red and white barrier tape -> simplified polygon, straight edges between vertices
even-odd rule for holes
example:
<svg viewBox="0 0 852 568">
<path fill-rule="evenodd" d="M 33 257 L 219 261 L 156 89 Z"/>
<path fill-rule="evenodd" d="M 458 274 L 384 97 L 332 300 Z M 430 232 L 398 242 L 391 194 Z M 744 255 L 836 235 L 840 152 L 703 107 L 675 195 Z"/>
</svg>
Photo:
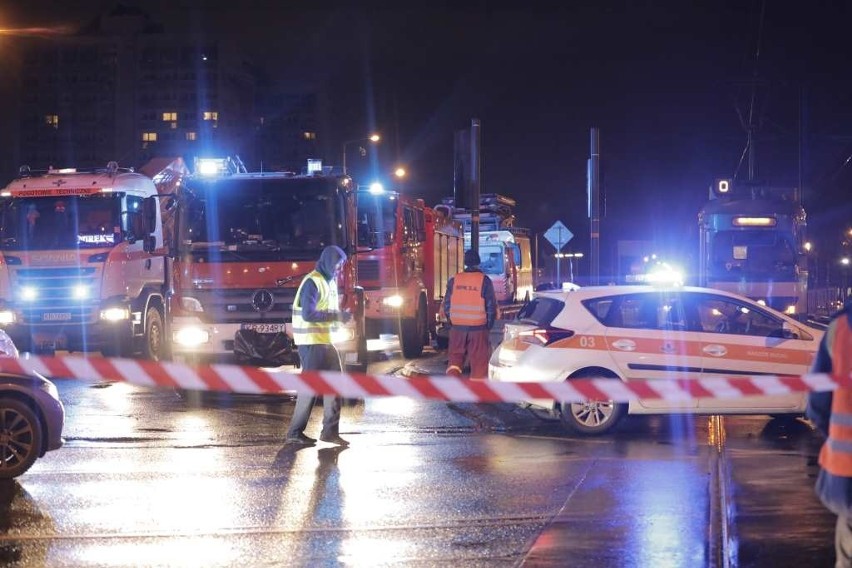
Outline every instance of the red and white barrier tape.
<svg viewBox="0 0 852 568">
<path fill-rule="evenodd" d="M 99 381 L 122 381 L 145 387 L 160 387 L 253 394 L 278 394 L 286 392 L 306 392 L 319 395 L 338 395 L 345 398 L 361 398 L 395 396 L 461 402 L 519 402 L 532 399 L 548 399 L 566 402 L 650 400 L 684 401 L 699 398 L 733 399 L 748 396 L 789 394 L 798 392 L 825 391 L 852 386 L 852 376 L 842 378 L 829 375 L 721 377 L 692 380 L 633 380 L 626 382 L 605 378 L 579 379 L 558 383 L 508 383 L 468 380 L 444 376 L 415 377 L 411 378 L 352 373 L 306 371 L 293 373 L 232 365 L 192 366 L 180 363 L 114 358 L 67 357 L 28 357 L 16 358 L 0 357 L 0 371 L 27 374 L 37 373 L 50 378 L 70 378 Z"/>
</svg>

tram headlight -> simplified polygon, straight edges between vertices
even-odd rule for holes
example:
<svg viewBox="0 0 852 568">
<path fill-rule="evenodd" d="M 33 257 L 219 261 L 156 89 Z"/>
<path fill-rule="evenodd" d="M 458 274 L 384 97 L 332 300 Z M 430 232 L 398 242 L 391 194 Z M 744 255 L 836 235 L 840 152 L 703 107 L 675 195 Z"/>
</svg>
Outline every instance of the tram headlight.
<svg viewBox="0 0 852 568">
<path fill-rule="evenodd" d="M 741 216 L 735 216 L 732 221 L 733 226 L 740 227 L 775 227 L 777 223 L 777 219 L 773 217 L 763 217 Z"/>
</svg>

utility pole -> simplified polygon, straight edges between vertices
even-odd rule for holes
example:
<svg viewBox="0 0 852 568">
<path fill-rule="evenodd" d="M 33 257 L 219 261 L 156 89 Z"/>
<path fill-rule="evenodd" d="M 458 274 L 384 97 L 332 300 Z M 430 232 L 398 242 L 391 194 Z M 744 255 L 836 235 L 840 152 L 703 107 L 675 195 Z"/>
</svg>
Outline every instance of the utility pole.
<svg viewBox="0 0 852 568">
<path fill-rule="evenodd" d="M 599 252 L 600 230 L 600 204 L 599 170 L 600 166 L 599 128 L 591 128 L 591 150 L 588 165 L 588 213 L 590 220 L 590 285 L 600 285 L 600 265 Z"/>
</svg>

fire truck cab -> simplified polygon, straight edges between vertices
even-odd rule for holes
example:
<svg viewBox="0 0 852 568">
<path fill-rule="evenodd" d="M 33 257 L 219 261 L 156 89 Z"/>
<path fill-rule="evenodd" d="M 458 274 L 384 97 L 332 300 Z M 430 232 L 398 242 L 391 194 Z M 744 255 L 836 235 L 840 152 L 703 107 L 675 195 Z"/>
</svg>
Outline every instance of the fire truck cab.
<svg viewBox="0 0 852 568">
<path fill-rule="evenodd" d="M 532 296 L 533 288 L 530 241 L 528 236 L 521 234 L 516 235 L 513 231 L 507 230 L 485 231 L 480 233 L 479 244 L 479 251 L 481 262 L 481 270 L 492 279 L 498 303 L 512 303 L 529 300 Z"/>
<path fill-rule="evenodd" d="M 373 188 L 358 190 L 358 282 L 365 290 L 365 313 L 367 336 L 374 339 L 386 332 L 398 336 L 403 355 L 407 358 L 417 358 L 435 335 L 441 303 L 448 279 L 461 270 L 463 234 L 460 224 L 424 205 L 423 200 L 410 198 L 394 191 Z"/>
<path fill-rule="evenodd" d="M 164 263 L 162 259 L 148 256 L 143 249 L 144 225 L 141 214 L 143 200 L 157 194 L 156 187 L 148 177 L 110 162 L 105 169 L 86 171 L 71 169 L 53 169 L 33 173 L 27 166 L 0 194 L 0 324 L 21 350 L 50 353 L 55 350 L 98 351 L 111 356 L 128 356 L 138 353 L 155 360 L 163 355 Z M 159 211 L 149 222 L 148 237 L 155 247 L 163 239 Z"/>
<path fill-rule="evenodd" d="M 355 317 L 347 324 L 340 324 L 333 334 L 344 364 L 357 370 L 366 370 L 366 342 L 363 329 L 363 293 L 355 281 L 355 184 L 350 177 L 321 169 L 303 174 L 287 172 L 249 172 L 238 158 L 198 160 L 192 173 L 178 160 L 152 175 L 160 190 L 159 206 L 152 200 L 145 204 L 148 210 L 158 209 L 166 218 L 165 256 L 168 262 L 167 311 L 168 337 L 171 350 L 176 357 L 190 362 L 216 360 L 270 366 L 298 364 L 298 354 L 292 339 L 292 312 L 297 290 L 304 276 L 313 271 L 324 247 L 337 244 L 349 257 L 336 283 L 341 307 L 350 309 Z"/>
</svg>

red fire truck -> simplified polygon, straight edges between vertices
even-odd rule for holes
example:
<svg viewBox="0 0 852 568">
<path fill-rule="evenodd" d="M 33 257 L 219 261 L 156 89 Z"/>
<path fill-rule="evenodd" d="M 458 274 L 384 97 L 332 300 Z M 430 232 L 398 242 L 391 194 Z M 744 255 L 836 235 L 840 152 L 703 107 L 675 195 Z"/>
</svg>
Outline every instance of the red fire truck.
<svg viewBox="0 0 852 568">
<path fill-rule="evenodd" d="M 529 300 L 533 291 L 533 271 L 531 253 L 531 243 L 529 229 L 514 226 L 515 216 L 512 209 L 517 205 L 515 200 L 504 195 L 488 193 L 480 195 L 478 248 L 482 263 L 481 268 L 492 280 L 498 302 L 502 305 L 516 304 Z M 462 223 L 465 233 L 465 248 L 471 248 L 471 230 L 472 214 L 470 210 L 455 208 L 453 197 L 443 199 L 441 204 L 435 207 L 447 211 L 452 218 Z"/>
<path fill-rule="evenodd" d="M 367 338 L 376 338 L 384 332 L 398 335 L 403 355 L 407 358 L 417 358 L 435 334 L 440 315 L 440 307 L 448 279 L 463 269 L 463 234 L 461 224 L 424 205 L 423 200 L 410 198 L 397 192 L 378 189 L 365 190 L 358 190 L 358 252 L 357 259 L 358 283 L 365 291 L 365 311 Z"/>
<path fill-rule="evenodd" d="M 164 219 L 165 235 L 163 252 L 167 260 L 166 310 L 169 342 L 173 356 L 190 361 L 232 359 L 244 364 L 277 365 L 298 363 L 298 355 L 292 340 L 292 306 L 302 277 L 313 270 L 324 246 L 339 245 L 350 256 L 336 284 L 343 307 L 351 310 L 355 316 L 347 325 L 340 324 L 334 334 L 345 364 L 353 369 L 366 369 L 366 343 L 363 327 L 363 293 L 356 285 L 354 255 L 356 244 L 356 194 L 354 181 L 346 175 L 333 175 L 321 168 L 302 175 L 286 172 L 248 172 L 238 157 L 197 161 L 191 174 L 180 159 L 147 167 L 160 191 L 159 199 L 145 201 L 146 219 L 152 219 L 154 209 L 160 209 Z M 154 253 L 153 243 L 146 248 Z"/>
<path fill-rule="evenodd" d="M 55 350 L 82 351 L 100 351 L 108 355 L 128 356 L 140 353 L 155 360 L 162 355 L 164 262 L 162 258 L 152 258 L 143 251 L 141 208 L 144 199 L 156 195 L 156 188 L 148 177 L 111 162 L 103 169 L 86 171 L 69 168 L 34 172 L 25 166 L 0 195 L 0 324 L 20 349 L 49 353 Z M 160 215 L 155 211 L 148 228 L 152 238 L 161 238 Z"/>
</svg>

